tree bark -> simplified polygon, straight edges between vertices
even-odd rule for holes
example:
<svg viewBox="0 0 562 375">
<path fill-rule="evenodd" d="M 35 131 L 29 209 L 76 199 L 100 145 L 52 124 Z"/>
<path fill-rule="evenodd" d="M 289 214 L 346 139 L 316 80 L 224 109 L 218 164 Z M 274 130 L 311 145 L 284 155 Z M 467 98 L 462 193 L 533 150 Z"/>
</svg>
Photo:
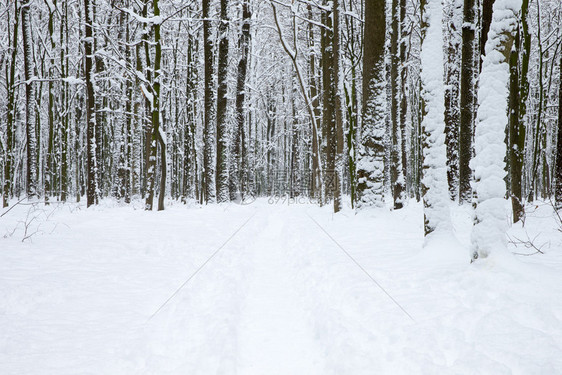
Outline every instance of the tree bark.
<svg viewBox="0 0 562 375">
<path fill-rule="evenodd" d="M 560 62 L 560 69 L 559 91 L 558 118 L 557 145 L 556 152 L 556 159 L 555 178 L 556 182 L 555 189 L 555 200 L 557 209 L 562 209 L 562 55 L 561 53 Z"/>
<path fill-rule="evenodd" d="M 26 111 L 25 115 L 26 119 L 26 133 L 27 167 L 26 174 L 27 180 L 26 184 L 28 198 L 37 195 L 37 176 L 38 172 L 37 163 L 38 157 L 35 110 L 35 85 L 33 81 L 35 78 L 35 66 L 33 56 L 33 40 L 31 34 L 31 20 L 30 13 L 31 1 L 29 1 L 21 7 L 23 43 L 25 73 L 26 85 Z"/>
<path fill-rule="evenodd" d="M 357 181 L 358 207 L 373 206 L 383 206 L 384 185 L 385 131 L 386 102 L 385 95 L 385 61 L 384 56 L 386 32 L 386 7 L 385 0 L 373 0 L 365 3 L 364 45 L 363 66 L 363 122 L 360 135 L 360 144 L 358 152 L 357 175 Z"/>
<path fill-rule="evenodd" d="M 240 59 L 238 64 L 237 75 L 236 106 L 236 124 L 233 136 L 233 145 L 230 178 L 230 199 L 241 201 L 244 195 L 244 189 L 242 185 L 244 181 L 246 167 L 247 163 L 245 137 L 245 112 L 244 107 L 246 95 L 245 89 L 248 66 L 248 61 L 250 38 L 250 23 L 251 19 L 250 0 L 242 0 L 242 28 L 239 41 L 240 53 Z"/>
<path fill-rule="evenodd" d="M 400 93 L 401 81 L 399 73 L 400 67 L 399 36 L 400 38 L 400 8 L 398 0 L 392 0 L 391 40 L 390 54 L 391 64 L 390 80 L 391 92 L 391 182 L 394 205 L 394 209 L 399 209 L 403 207 L 405 196 L 404 198 L 405 182 L 403 173 L 401 152 L 402 144 L 401 140 L 402 136 L 400 126 Z"/>
<path fill-rule="evenodd" d="M 13 172 L 15 161 L 15 139 L 14 135 L 15 131 L 15 109 L 16 105 L 15 100 L 15 82 L 16 62 L 18 47 L 18 37 L 20 9 L 18 0 L 14 0 L 14 28 L 13 28 L 9 74 L 6 74 L 7 81 L 6 83 L 7 91 L 6 138 L 6 160 L 4 166 L 3 202 L 3 207 L 9 206 L 9 201 L 13 194 Z"/>
<path fill-rule="evenodd" d="M 228 153 L 227 124 L 226 112 L 227 106 L 227 83 L 228 61 L 229 48 L 228 33 L 228 26 L 229 22 L 228 15 L 228 0 L 220 0 L 220 21 L 218 31 L 219 46 L 218 49 L 218 68 L 217 107 L 217 120 L 216 143 L 217 150 L 216 179 L 216 193 L 218 202 L 225 202 L 229 200 L 228 171 Z"/>
<path fill-rule="evenodd" d="M 475 0 L 464 0 L 464 18 L 462 30 L 462 54 L 461 71 L 460 94 L 460 112 L 459 147 L 459 203 L 466 203 L 471 201 L 471 187 L 472 171 L 469 164 L 472 157 L 473 148 L 472 143 L 475 113 L 474 106 L 476 95 L 475 91 L 476 89 L 474 79 L 476 63 L 474 59 L 476 21 L 475 4 Z"/>
<path fill-rule="evenodd" d="M 86 136 L 87 148 L 87 207 L 97 203 L 98 199 L 98 194 L 97 175 L 98 173 L 96 155 L 96 122 L 95 103 L 94 80 L 94 69 L 93 42 L 94 38 L 93 29 L 93 9 L 94 5 L 93 0 L 84 0 L 85 24 L 85 37 L 83 41 L 84 45 L 85 63 L 86 99 L 86 112 L 87 132 Z"/>
<path fill-rule="evenodd" d="M 335 95 L 335 139 L 335 150 L 334 191 L 334 212 L 337 213 L 342 209 L 342 189 L 341 185 L 344 162 L 343 113 L 342 102 L 342 82 L 340 60 L 341 39 L 340 20 L 340 0 L 333 0 L 333 65 L 334 75 Z"/>
<path fill-rule="evenodd" d="M 203 137 L 204 143 L 204 166 L 203 185 L 204 199 L 206 203 L 213 203 L 216 199 L 215 172 L 215 128 L 213 122 L 214 118 L 213 83 L 213 57 L 212 53 L 213 47 L 211 36 L 210 0 L 202 0 L 203 19 L 204 67 L 204 133 Z"/>
</svg>

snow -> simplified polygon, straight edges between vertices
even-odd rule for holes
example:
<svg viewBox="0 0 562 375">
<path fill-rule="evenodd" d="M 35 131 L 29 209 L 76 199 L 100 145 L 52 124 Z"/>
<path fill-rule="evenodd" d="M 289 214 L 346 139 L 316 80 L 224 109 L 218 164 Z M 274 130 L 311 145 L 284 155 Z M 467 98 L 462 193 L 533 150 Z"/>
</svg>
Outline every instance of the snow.
<svg viewBox="0 0 562 375">
<path fill-rule="evenodd" d="M 476 194 L 477 204 L 475 211 L 475 224 L 472 236 L 472 249 L 473 257 L 487 257 L 492 251 L 505 251 L 506 243 L 505 233 L 507 222 L 502 210 L 505 203 L 506 187 L 504 179 L 506 175 L 506 158 L 505 132 L 508 122 L 507 111 L 509 72 L 509 67 L 506 56 L 512 50 L 507 42 L 514 36 L 517 25 L 517 13 L 521 6 L 521 0 L 498 0 L 494 4 L 492 21 L 485 48 L 486 52 L 483 62 L 480 78 L 481 85 L 478 91 L 478 101 L 479 105 L 475 133 L 474 151 L 475 155 L 469 164 L 474 172 L 475 181 L 474 186 Z"/>
<path fill-rule="evenodd" d="M 445 120 L 444 115 L 445 111 L 444 98 L 445 90 L 443 82 L 444 70 L 442 19 L 443 11 L 441 1 L 437 0 L 428 0 L 425 15 L 428 25 L 425 38 L 422 43 L 421 60 L 422 69 L 420 75 L 423 90 L 422 95 L 425 105 L 425 111 L 422 122 L 423 136 L 423 142 L 427 144 L 423 149 L 423 170 L 422 185 L 427 189 L 423 198 L 426 203 L 426 216 L 428 231 L 448 231 L 450 224 L 449 212 L 446 204 L 448 200 L 447 165 L 445 139 Z M 428 235 L 428 243 L 431 241 Z"/>
<path fill-rule="evenodd" d="M 88 210 L 81 204 L 24 206 L 20 204 L 0 218 L 0 262 L 0 374 L 410 374 L 562 374 L 562 239 L 548 204 L 528 208 L 525 227 L 518 225 L 509 231 L 510 238 L 535 238 L 544 253 L 527 257 L 493 252 L 486 262 L 469 263 L 468 251 L 472 224 L 470 207 L 451 205 L 456 243 L 436 236 L 431 249 L 423 248 L 423 205 L 412 202 L 402 210 L 365 209 L 356 214 L 349 208 L 334 216 L 328 206 L 320 208 L 312 204 L 272 205 L 262 198 L 249 205 L 223 204 L 203 207 L 167 202 L 167 211 L 145 212 L 140 201 L 126 207 L 110 200 Z M 511 251 L 532 254 L 532 249 L 510 246 Z M 163 303 L 191 276 L 194 275 L 167 304 Z M 334 240 L 360 264 L 365 273 L 350 259 Z M 506 201 L 501 211 L 507 217 L 509 205 Z M 26 222 L 28 239 L 22 243 Z M 414 317 L 412 321 L 398 305 Z"/>
</svg>

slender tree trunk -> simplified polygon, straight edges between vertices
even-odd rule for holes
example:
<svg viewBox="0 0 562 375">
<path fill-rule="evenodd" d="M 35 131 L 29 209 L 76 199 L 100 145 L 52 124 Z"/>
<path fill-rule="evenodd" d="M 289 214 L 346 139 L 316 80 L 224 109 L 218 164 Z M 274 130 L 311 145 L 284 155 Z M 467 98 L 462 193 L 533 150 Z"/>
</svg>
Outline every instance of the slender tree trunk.
<svg viewBox="0 0 562 375">
<path fill-rule="evenodd" d="M 560 76 L 559 85 L 559 91 L 558 120 L 557 143 L 556 156 L 555 179 L 556 182 L 555 187 L 555 200 L 557 209 L 562 209 L 562 54 L 561 52 L 560 61 L 559 72 Z"/>
<path fill-rule="evenodd" d="M 160 31 L 161 25 L 159 21 L 154 24 L 154 42 L 155 46 L 154 77 L 153 89 L 154 93 L 154 102 L 152 111 L 153 133 L 152 140 L 154 147 L 156 139 L 158 141 L 160 148 L 161 167 L 158 204 L 158 211 L 164 210 L 164 201 L 166 193 L 167 163 L 167 144 L 165 131 L 161 126 L 160 116 L 161 72 L 162 51 L 161 36 Z M 160 17 L 159 0 L 153 0 L 154 15 L 156 18 Z M 156 158 L 156 152 L 152 151 L 153 158 Z"/>
<path fill-rule="evenodd" d="M 84 0 L 85 24 L 85 37 L 83 41 L 84 45 L 85 63 L 86 99 L 86 112 L 87 132 L 86 136 L 87 148 L 87 207 L 97 203 L 98 195 L 97 175 L 98 173 L 96 157 L 96 121 L 95 104 L 94 79 L 94 67 L 93 42 L 94 38 L 93 29 L 93 0 Z"/>
<path fill-rule="evenodd" d="M 342 90 L 343 85 L 340 53 L 341 47 L 341 33 L 340 26 L 341 22 L 340 15 L 340 0 L 333 0 L 333 67 L 334 71 L 335 99 L 335 151 L 334 192 L 334 212 L 337 213 L 342 209 L 342 180 L 344 161 L 343 109 Z"/>
<path fill-rule="evenodd" d="M 360 144 L 358 152 L 357 179 L 358 207 L 371 206 L 382 206 L 384 201 L 384 178 L 386 101 L 385 94 L 386 87 L 385 76 L 385 61 L 384 57 L 386 32 L 386 7 L 385 0 L 374 0 L 365 2 L 364 48 L 363 63 L 363 122 L 360 137 Z"/>
<path fill-rule="evenodd" d="M 217 107 L 217 118 L 216 144 L 217 149 L 216 180 L 216 193 L 218 202 L 225 202 L 229 200 L 228 176 L 228 128 L 226 115 L 227 103 L 227 83 L 228 61 L 229 50 L 228 31 L 228 26 L 229 22 L 228 15 L 228 0 L 220 0 L 220 22 L 218 30 L 218 38 L 219 42 L 218 53 L 218 68 Z"/>
<path fill-rule="evenodd" d="M 21 10 L 24 57 L 26 88 L 26 131 L 27 169 L 26 173 L 27 181 L 27 193 L 29 197 L 37 195 L 37 178 L 38 170 L 37 166 L 38 154 L 37 143 L 35 110 L 35 86 L 33 81 L 35 77 L 35 66 L 33 56 L 33 40 L 31 34 L 31 18 L 30 14 L 31 0 L 23 5 Z"/>
<path fill-rule="evenodd" d="M 311 99 L 311 103 L 313 108 L 314 120 L 315 124 L 321 116 L 320 110 L 318 81 L 316 75 L 316 62 L 315 39 L 313 25 L 311 22 L 309 26 L 308 38 L 310 75 L 309 80 L 309 95 Z M 314 197 L 319 198 L 321 194 L 318 194 L 318 186 L 317 182 L 320 177 L 320 163 L 319 137 L 317 129 L 313 125 L 312 134 L 312 171 L 311 196 Z M 309 3 L 308 8 L 308 15 L 310 19 L 313 19 L 312 7 Z"/>
<path fill-rule="evenodd" d="M 47 152 L 45 165 L 44 188 L 45 204 L 48 205 L 50 196 L 54 193 L 52 190 L 53 186 L 55 169 L 54 156 L 55 118 L 55 96 L 54 89 L 55 67 L 55 52 L 56 48 L 54 30 L 54 16 L 56 9 L 56 0 L 52 2 L 53 7 L 49 9 L 48 29 L 50 44 L 49 74 L 48 91 L 48 125 L 49 129 L 48 138 Z M 61 59 L 61 73 L 64 68 Z M 61 45 L 61 52 L 63 50 Z"/>
<path fill-rule="evenodd" d="M 517 32 L 514 47 L 511 51 L 509 60 L 510 76 L 509 99 L 509 144 L 508 154 L 509 158 L 510 191 L 513 214 L 513 223 L 517 222 L 523 218 L 524 214 L 524 209 L 522 203 L 522 173 L 524 149 L 524 137 L 525 139 L 524 128 L 520 129 L 519 114 L 520 105 L 519 64 L 519 57 L 520 43 L 519 32 Z"/>
<path fill-rule="evenodd" d="M 18 37 L 20 9 L 18 0 L 14 0 L 14 25 L 12 37 L 11 53 L 9 74 L 6 74 L 7 80 L 6 85 L 7 89 L 6 140 L 6 160 L 4 166 L 3 202 L 3 207 L 9 206 L 9 201 L 13 194 L 13 183 L 14 179 L 13 172 L 15 161 L 15 109 L 16 105 L 15 100 L 15 82 L 16 62 L 18 47 Z"/>
<path fill-rule="evenodd" d="M 481 25 L 482 23 L 480 42 L 480 56 L 485 56 L 485 47 L 487 40 L 491 22 L 492 20 L 492 16 L 493 6 L 496 0 L 482 0 L 482 16 Z"/>
<path fill-rule="evenodd" d="M 460 66 L 458 56 L 458 52 L 461 40 L 457 35 L 459 32 L 459 23 L 457 19 L 457 0 L 453 0 L 449 2 L 447 31 L 448 29 L 447 50 L 445 102 L 445 140 L 447 151 L 447 175 L 449 194 L 452 201 L 456 200 L 458 196 L 458 189 L 459 169 L 458 165 L 459 145 L 458 138 L 459 134 L 460 120 L 459 84 L 460 76 Z"/>
<path fill-rule="evenodd" d="M 460 112 L 459 147 L 459 203 L 471 202 L 471 187 L 472 171 L 469 164 L 472 157 L 473 145 L 472 147 L 475 111 L 474 106 L 476 95 L 476 88 L 474 80 L 475 70 L 475 42 L 476 21 L 475 0 L 464 0 L 464 19 L 462 29 L 462 55 L 461 70 L 460 93 Z"/>
<path fill-rule="evenodd" d="M 204 172 L 203 181 L 204 199 L 206 203 L 214 203 L 216 198 L 215 173 L 215 128 L 213 122 L 214 118 L 213 85 L 213 59 L 212 52 L 213 48 L 211 35 L 210 4 L 210 0 L 202 0 L 203 19 L 204 59 L 204 133 L 203 137 L 204 143 Z"/>
<path fill-rule="evenodd" d="M 407 119 L 408 106 L 407 87 L 408 72 L 407 65 L 407 34 L 406 15 L 407 7 L 406 0 L 400 0 L 400 82 L 400 120 L 401 142 L 401 155 L 402 173 L 404 180 L 404 189 L 408 186 L 406 179 L 408 175 L 407 168 L 408 164 L 408 160 L 407 156 L 408 152 L 406 135 Z"/>
<path fill-rule="evenodd" d="M 248 66 L 248 61 L 250 37 L 250 23 L 251 19 L 250 0 L 242 0 L 242 28 L 239 41 L 240 51 L 240 59 L 238 64 L 237 77 L 236 104 L 236 124 L 233 136 L 233 145 L 231 166 L 230 179 L 230 198 L 239 201 L 243 200 L 244 191 L 243 186 L 244 178 L 248 174 L 244 174 L 247 165 L 245 135 L 245 112 L 244 107 L 246 95 L 245 89 Z"/>
<path fill-rule="evenodd" d="M 321 40 L 322 55 L 321 53 L 323 103 L 322 122 L 322 129 L 324 137 L 326 141 L 325 155 L 326 159 L 326 169 L 324 175 L 324 183 L 326 200 L 330 200 L 334 197 L 335 187 L 335 175 L 336 129 L 335 108 L 336 86 L 334 71 L 334 45 L 333 12 L 328 11 L 322 15 L 322 23 L 326 27 L 322 29 Z M 325 0 L 324 5 L 329 5 Z"/>
<path fill-rule="evenodd" d="M 394 209 L 399 209 L 403 207 L 405 196 L 404 198 L 405 183 L 402 166 L 401 149 L 402 145 L 401 138 L 402 136 L 400 126 L 400 92 L 401 81 L 399 73 L 400 67 L 400 54 L 399 50 L 400 28 L 400 11 L 399 0 L 392 0 L 390 53 L 391 67 L 390 71 L 391 105 L 390 115 L 391 125 L 391 182 L 394 205 Z"/>
</svg>

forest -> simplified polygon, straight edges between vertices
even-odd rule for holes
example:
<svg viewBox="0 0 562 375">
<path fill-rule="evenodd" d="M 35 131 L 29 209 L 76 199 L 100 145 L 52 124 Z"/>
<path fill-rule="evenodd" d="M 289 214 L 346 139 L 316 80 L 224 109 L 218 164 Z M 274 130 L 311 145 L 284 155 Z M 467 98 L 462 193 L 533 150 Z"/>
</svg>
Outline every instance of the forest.
<svg viewBox="0 0 562 375">
<path fill-rule="evenodd" d="M 562 374 L 562 0 L 0 0 L 0 374 L 193 374 L 296 375 L 429 374 Z"/>
<path fill-rule="evenodd" d="M 307 197 L 340 211 L 343 200 L 360 209 L 390 202 L 398 210 L 410 199 L 423 200 L 426 207 L 426 234 L 437 228 L 444 200 L 473 205 L 504 198 L 512 201 L 514 223 L 524 218 L 524 203 L 549 198 L 562 205 L 561 79 L 562 5 L 556 0 L 415 0 L 265 1 L 260 0 L 148 1 L 20 1 L 2 2 L 0 51 L 1 165 L 3 207 L 14 197 L 39 197 L 49 202 L 86 199 L 89 206 L 108 196 L 122 200 L 143 199 L 147 209 L 164 210 L 165 198 L 209 204 L 265 196 Z"/>
</svg>

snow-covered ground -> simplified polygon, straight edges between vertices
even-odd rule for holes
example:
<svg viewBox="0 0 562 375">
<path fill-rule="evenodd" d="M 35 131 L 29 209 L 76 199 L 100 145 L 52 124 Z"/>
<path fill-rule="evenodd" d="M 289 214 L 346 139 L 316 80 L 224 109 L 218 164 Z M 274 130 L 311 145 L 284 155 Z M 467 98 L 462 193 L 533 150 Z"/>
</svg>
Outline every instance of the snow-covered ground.
<svg viewBox="0 0 562 375">
<path fill-rule="evenodd" d="M 469 265 L 470 207 L 452 207 L 457 240 L 437 237 L 430 248 L 423 249 L 422 206 L 414 203 L 396 212 L 381 209 L 365 210 L 356 215 L 349 209 L 335 216 L 329 207 L 320 208 L 310 204 L 282 205 L 260 200 L 246 207 L 232 204 L 203 207 L 173 205 L 163 212 L 148 212 L 111 202 L 87 210 L 82 206 L 18 206 L 0 219 L 0 273 L 0 374 L 230 374 L 283 375 L 344 374 L 562 374 L 562 232 L 558 232 L 551 208 L 545 204 L 530 210 L 525 227 L 515 226 L 508 232 L 513 241 L 531 239 L 545 253 L 529 256 L 494 253 L 490 259 Z M 536 250 L 510 244 L 510 251 L 529 254 Z M 175 296 L 161 307 L 175 291 Z"/>
</svg>

